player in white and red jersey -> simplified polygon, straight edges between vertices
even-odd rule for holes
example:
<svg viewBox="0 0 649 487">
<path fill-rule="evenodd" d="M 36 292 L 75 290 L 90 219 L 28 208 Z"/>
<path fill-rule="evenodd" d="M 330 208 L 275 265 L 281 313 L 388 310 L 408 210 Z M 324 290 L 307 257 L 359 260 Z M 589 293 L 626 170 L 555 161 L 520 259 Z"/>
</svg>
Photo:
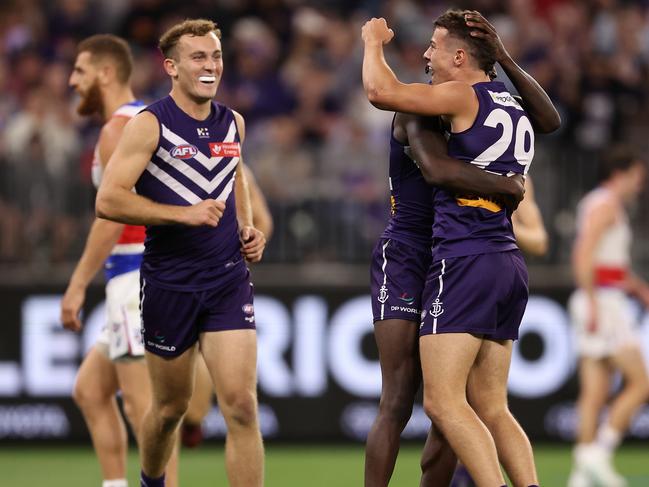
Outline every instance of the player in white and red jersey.
<svg viewBox="0 0 649 487">
<path fill-rule="evenodd" d="M 630 250 L 632 234 L 625 206 L 633 202 L 641 191 L 646 173 L 645 163 L 624 147 L 612 151 L 602 162 L 601 184 L 584 197 L 578 206 L 578 231 L 573 250 L 573 270 L 578 288 L 570 299 L 569 306 L 577 337 L 577 346 L 580 359 L 579 367 L 580 389 L 577 405 L 579 418 L 573 470 L 569 482 L 569 487 L 587 487 L 592 485 L 625 486 L 626 480 L 613 469 L 611 456 L 623 437 L 635 412 L 649 398 L 649 381 L 636 330 L 636 323 L 629 307 L 627 294 L 635 295 L 645 306 L 649 306 L 649 285 L 631 273 Z M 599 417 L 608 400 L 612 381 L 618 371 L 624 377 L 624 386 L 613 398 L 605 421 L 598 427 Z"/>
<path fill-rule="evenodd" d="M 89 233 L 84 251 L 73 273 L 61 304 L 61 319 L 64 327 L 77 332 L 83 327 L 78 315 L 84 303 L 87 286 L 103 265 L 106 276 L 106 323 L 97 342 L 84 359 L 79 370 L 74 390 L 74 398 L 85 418 L 101 467 L 104 487 L 127 487 L 126 464 L 127 440 L 126 430 L 118 408 L 115 395 L 121 389 L 124 411 L 134 433 L 138 438 L 143 416 L 151 401 L 151 387 L 145 363 L 139 312 L 139 270 L 144 248 L 145 230 L 140 226 L 124 225 L 96 218 Z M 98 187 L 104 169 L 128 121 L 145 107 L 143 103 L 136 100 L 130 86 L 130 79 L 133 63 L 129 45 L 123 40 L 113 35 L 96 35 L 86 39 L 79 44 L 74 68 L 69 81 L 70 86 L 80 95 L 79 114 L 87 116 L 100 115 L 104 121 L 95 150 L 92 169 L 93 183 Z M 175 459 L 170 464 L 169 485 L 177 485 Z"/>
</svg>

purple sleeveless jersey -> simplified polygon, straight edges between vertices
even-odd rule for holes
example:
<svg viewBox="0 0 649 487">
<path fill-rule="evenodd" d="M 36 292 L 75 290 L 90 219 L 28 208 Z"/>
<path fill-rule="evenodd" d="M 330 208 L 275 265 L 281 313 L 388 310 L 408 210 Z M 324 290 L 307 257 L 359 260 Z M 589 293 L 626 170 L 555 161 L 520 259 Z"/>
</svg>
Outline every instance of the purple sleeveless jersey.
<svg viewBox="0 0 649 487">
<path fill-rule="evenodd" d="M 448 142 L 448 156 L 466 161 L 490 172 L 505 175 L 526 174 L 534 154 L 534 132 L 530 121 L 522 107 L 507 90 L 503 82 L 483 82 L 472 85 L 479 100 L 479 110 L 473 125 L 465 131 L 450 134 Z M 435 192 L 434 201 L 435 213 L 433 250 L 434 260 L 512 250 L 517 248 L 510 217 L 504 208 L 494 202 L 471 195 L 458 194 L 439 189 Z"/>
<path fill-rule="evenodd" d="M 180 109 L 168 95 L 145 109 L 154 114 L 159 121 L 160 133 L 158 145 L 149 163 L 136 184 L 137 193 L 159 203 L 165 204 L 189 206 L 211 198 L 225 201 L 225 211 L 217 227 L 172 225 L 148 226 L 141 272 L 145 279 L 161 288 L 184 291 L 195 291 L 213 288 L 245 274 L 247 270 L 241 257 L 234 191 L 235 170 L 240 158 L 239 135 L 232 110 L 213 101 L 208 119 L 201 121 L 194 119 Z"/>
<path fill-rule="evenodd" d="M 392 134 L 390 142 L 389 178 L 391 197 L 391 215 L 388 224 L 381 237 L 398 240 L 420 249 L 430 249 L 432 242 L 433 208 L 433 195 L 434 189 L 426 183 L 421 172 L 411 156 L 410 147 L 402 144 Z"/>
</svg>

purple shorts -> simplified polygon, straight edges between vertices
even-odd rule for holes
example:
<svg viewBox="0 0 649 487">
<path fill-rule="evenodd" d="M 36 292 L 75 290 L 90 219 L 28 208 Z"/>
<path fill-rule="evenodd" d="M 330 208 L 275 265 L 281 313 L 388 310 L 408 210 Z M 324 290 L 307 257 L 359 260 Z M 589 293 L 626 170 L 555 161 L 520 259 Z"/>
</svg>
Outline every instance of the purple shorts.
<svg viewBox="0 0 649 487">
<path fill-rule="evenodd" d="M 222 285 L 202 291 L 185 292 L 161 288 L 141 278 L 140 307 L 142 322 L 142 331 L 145 349 L 157 355 L 174 357 L 179 355 L 196 343 L 200 333 L 206 332 L 245 329 L 255 329 L 255 320 L 253 302 L 253 288 L 247 269 L 244 275 Z"/>
<path fill-rule="evenodd" d="M 426 275 L 432 259 L 430 249 L 423 250 L 393 239 L 381 238 L 378 242 L 373 252 L 371 266 L 371 297 L 373 317 L 374 322 L 390 319 L 402 319 L 419 323 L 421 314 L 422 293 L 424 288 Z"/>
<path fill-rule="evenodd" d="M 420 329 L 420 335 L 444 333 L 470 333 L 497 340 L 518 339 L 518 331 L 528 299 L 528 278 L 527 269 L 521 252 L 517 250 L 500 252 L 444 259 L 433 263 L 428 274 L 423 296 L 424 308 Z"/>
</svg>

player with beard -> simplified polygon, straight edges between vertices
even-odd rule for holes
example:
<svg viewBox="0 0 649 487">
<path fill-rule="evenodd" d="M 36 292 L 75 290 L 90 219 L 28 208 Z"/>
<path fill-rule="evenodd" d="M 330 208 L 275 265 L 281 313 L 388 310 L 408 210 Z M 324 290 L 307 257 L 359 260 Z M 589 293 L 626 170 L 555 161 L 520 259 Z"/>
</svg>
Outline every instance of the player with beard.
<svg viewBox="0 0 649 487">
<path fill-rule="evenodd" d="M 144 227 L 127 225 L 96 218 L 89 233 L 83 253 L 72 275 L 61 304 L 61 320 L 65 328 L 80 332 L 82 324 L 78 315 L 84 304 L 86 289 L 99 270 L 104 266 L 106 279 L 106 322 L 96 343 L 82 361 L 75 384 L 73 396 L 86 421 L 101 468 L 104 487 L 127 487 L 126 473 L 127 433 L 116 400 L 116 392 L 121 391 L 124 411 L 135 437 L 139 440 L 142 420 L 151 400 L 150 382 L 147 374 L 140 328 L 139 303 L 139 269 L 144 248 Z M 83 40 L 77 48 L 77 55 L 69 84 L 80 95 L 79 114 L 86 116 L 99 115 L 104 121 L 96 146 L 92 166 L 93 183 L 98 187 L 105 166 L 111 156 L 127 122 L 144 108 L 144 103 L 135 99 L 130 84 L 133 62 L 129 46 L 122 38 L 102 33 Z M 170 485 L 177 485 L 175 455 L 169 467 Z"/>
<path fill-rule="evenodd" d="M 499 460 L 516 486 L 536 486 L 538 482 L 530 442 L 507 408 L 507 380 L 513 342 L 516 338 L 527 300 L 527 271 L 514 237 L 510 213 L 497 202 L 469 194 L 437 188 L 434 195 L 433 262 L 427 277 L 419 341 L 424 387 L 424 408 L 480 487 L 505 486 Z M 382 48 L 395 36 L 383 19 L 372 19 L 363 26 L 364 53 L 363 82 L 369 100 L 380 109 L 403 111 L 420 115 L 441 116 L 449 125 L 448 154 L 496 174 L 505 175 L 526 173 L 534 153 L 534 130 L 526 111 L 501 83 L 489 79 L 498 55 L 494 48 L 480 41 L 480 32 L 474 29 L 474 12 L 447 11 L 435 21 L 430 45 L 424 55 L 432 75 L 430 85 L 401 83 L 386 63 Z"/>
<path fill-rule="evenodd" d="M 161 36 L 159 45 L 172 86 L 170 94 L 149 106 L 129 123 L 109 163 L 97 196 L 97 215 L 116 221 L 147 226 L 146 247 L 141 268 L 141 308 L 145 353 L 153 391 L 153 402 L 143 421 L 141 449 L 141 483 L 143 487 L 163 487 L 165 483 L 164 469 L 176 439 L 178 425 L 186 411 L 193 387 L 196 356 L 201 354 L 207 365 L 227 427 L 225 461 L 230 485 L 251 487 L 263 485 L 263 445 L 259 428 L 256 388 L 256 337 L 252 287 L 246 262 L 258 262 L 263 254 L 266 239 L 252 224 L 250 201 L 235 195 L 234 186 L 243 186 L 241 194 L 247 197 L 241 159 L 241 144 L 245 136 L 244 121 L 240 114 L 214 101 L 223 70 L 220 31 L 211 20 L 196 19 L 176 24 Z"/>
</svg>

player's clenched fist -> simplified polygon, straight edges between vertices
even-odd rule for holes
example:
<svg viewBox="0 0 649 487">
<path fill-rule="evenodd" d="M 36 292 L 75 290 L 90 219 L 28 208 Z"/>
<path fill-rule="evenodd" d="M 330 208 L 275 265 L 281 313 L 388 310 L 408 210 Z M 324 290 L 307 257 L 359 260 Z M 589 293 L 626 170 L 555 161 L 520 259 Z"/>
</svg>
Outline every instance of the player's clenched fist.
<svg viewBox="0 0 649 487">
<path fill-rule="evenodd" d="M 394 36 L 394 32 L 388 28 L 386 20 L 383 18 L 373 18 L 366 22 L 362 28 L 362 38 L 364 42 L 380 42 L 383 44 L 389 43 Z"/>
<path fill-rule="evenodd" d="M 240 231 L 240 240 L 242 244 L 241 252 L 247 262 L 255 263 L 261 260 L 266 243 L 265 235 L 259 230 L 251 226 L 244 226 Z"/>
<path fill-rule="evenodd" d="M 184 224 L 191 226 L 200 226 L 205 225 L 215 227 L 217 226 L 222 216 L 225 209 L 225 202 L 220 200 L 207 199 L 199 203 L 186 208 L 184 219 Z"/>
</svg>

